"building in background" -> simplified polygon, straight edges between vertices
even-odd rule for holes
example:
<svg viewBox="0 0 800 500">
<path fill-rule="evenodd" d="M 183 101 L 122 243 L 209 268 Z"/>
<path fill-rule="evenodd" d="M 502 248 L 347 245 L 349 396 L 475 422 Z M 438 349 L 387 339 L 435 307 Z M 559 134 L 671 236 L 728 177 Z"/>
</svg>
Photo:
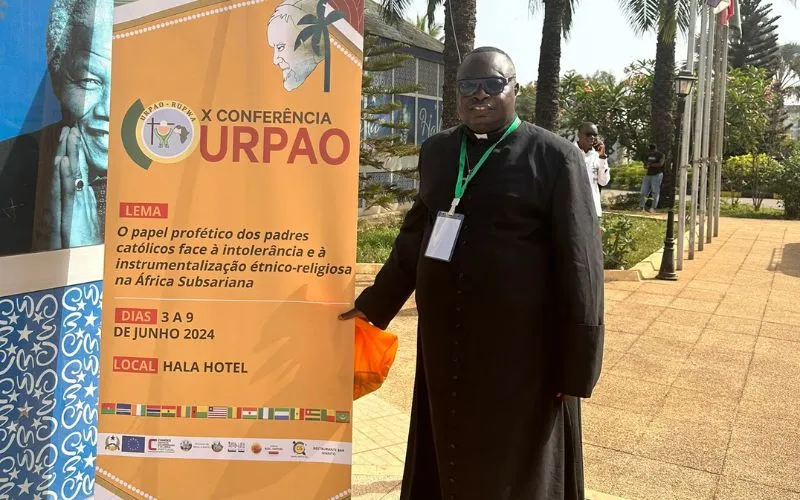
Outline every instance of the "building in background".
<svg viewBox="0 0 800 500">
<path fill-rule="evenodd" d="M 376 85 L 384 82 L 387 86 L 408 84 L 423 87 L 417 93 L 396 95 L 394 99 L 402 105 L 402 109 L 397 111 L 399 116 L 392 117 L 396 121 L 405 121 L 411 125 L 406 140 L 419 146 L 429 137 L 440 130 L 441 116 L 442 88 L 444 75 L 442 54 L 444 46 L 440 41 L 420 31 L 412 24 L 404 21 L 395 25 L 389 25 L 382 19 L 379 4 L 368 0 L 365 11 L 365 37 L 370 35 L 387 41 L 405 43 L 408 47 L 405 51 L 414 57 L 408 60 L 403 67 L 373 74 Z M 377 132 L 362 125 L 362 136 Z"/>
<path fill-rule="evenodd" d="M 375 106 L 391 101 L 398 103 L 401 107 L 385 118 L 388 122 L 406 122 L 410 127 L 402 133 L 407 143 L 419 146 L 428 138 L 441 130 L 441 114 L 442 90 L 444 74 L 442 53 L 444 47 L 442 42 L 418 29 L 413 24 L 404 21 L 394 25 L 387 24 L 382 18 L 379 4 L 372 1 L 365 1 L 365 36 L 374 36 L 380 41 L 404 43 L 406 47 L 404 51 L 412 56 L 403 66 L 386 71 L 373 73 L 373 84 L 389 87 L 401 85 L 413 85 L 421 88 L 416 93 L 370 96 L 362 97 L 362 106 Z M 416 180 L 397 172 L 416 168 L 417 157 L 389 158 L 383 170 L 361 165 L 361 172 L 372 183 L 391 184 L 407 189 L 416 188 Z M 362 138 L 378 136 L 392 132 L 376 125 L 362 121 L 361 132 Z"/>
</svg>

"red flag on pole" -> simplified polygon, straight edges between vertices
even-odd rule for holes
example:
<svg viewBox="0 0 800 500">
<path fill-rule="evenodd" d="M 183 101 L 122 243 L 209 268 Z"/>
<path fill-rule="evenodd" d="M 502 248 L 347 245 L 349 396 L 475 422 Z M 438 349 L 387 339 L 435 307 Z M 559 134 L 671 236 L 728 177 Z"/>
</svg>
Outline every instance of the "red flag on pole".
<svg viewBox="0 0 800 500">
<path fill-rule="evenodd" d="M 729 20 L 734 16 L 735 6 L 735 0 L 730 0 L 730 1 L 726 8 L 721 12 L 720 19 L 720 23 L 723 25 L 727 25 Z"/>
</svg>

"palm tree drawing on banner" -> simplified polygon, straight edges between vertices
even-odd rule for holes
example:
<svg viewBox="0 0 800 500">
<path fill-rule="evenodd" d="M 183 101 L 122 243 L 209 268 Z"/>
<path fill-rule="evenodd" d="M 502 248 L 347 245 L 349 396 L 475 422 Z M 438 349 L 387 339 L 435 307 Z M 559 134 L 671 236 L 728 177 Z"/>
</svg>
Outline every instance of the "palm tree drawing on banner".
<svg viewBox="0 0 800 500">
<path fill-rule="evenodd" d="M 326 16 L 325 11 L 326 0 L 318 0 L 316 7 L 316 16 L 312 14 L 307 14 L 298 21 L 298 26 L 306 26 L 300 32 L 297 37 L 294 47 L 296 51 L 305 41 L 311 39 L 311 45 L 315 55 L 318 57 L 324 57 L 324 92 L 330 92 L 330 67 L 331 63 L 330 44 L 330 34 L 327 27 L 344 18 L 344 16 L 341 12 L 334 10 Z M 322 41 L 323 48 L 319 47 Z"/>
</svg>

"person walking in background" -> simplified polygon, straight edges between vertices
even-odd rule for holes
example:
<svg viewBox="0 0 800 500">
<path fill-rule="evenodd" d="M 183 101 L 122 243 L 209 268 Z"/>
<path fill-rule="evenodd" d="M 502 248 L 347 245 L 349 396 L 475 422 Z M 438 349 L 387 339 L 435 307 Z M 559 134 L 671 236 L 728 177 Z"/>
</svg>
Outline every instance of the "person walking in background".
<svg viewBox="0 0 800 500">
<path fill-rule="evenodd" d="M 340 315 L 341 320 L 361 317 L 385 329 L 415 289 L 419 316 L 416 373 L 406 462 L 400 498 L 404 500 L 478 499 L 495 500 L 584 500 L 580 399 L 590 397 L 601 370 L 603 346 L 603 256 L 598 223 L 584 159 L 571 142 L 515 116 L 518 87 L 514 63 L 502 50 L 486 47 L 467 54 L 457 73 L 457 107 L 463 125 L 435 134 L 422 145 L 419 158 L 420 189 L 386 261 L 373 284 L 358 297 L 354 308 Z"/>
<path fill-rule="evenodd" d="M 608 164 L 607 156 L 604 143 L 599 137 L 598 127 L 593 123 L 589 122 L 585 122 L 578 128 L 578 139 L 575 145 L 582 151 L 585 165 L 590 181 L 591 191 L 597 217 L 602 217 L 602 211 L 600 197 L 600 186 L 606 186 L 610 180 L 610 168 Z"/>
<path fill-rule="evenodd" d="M 657 150 L 657 146 L 651 143 L 644 164 L 647 171 L 642 183 L 640 205 L 640 210 L 645 210 L 648 195 L 652 192 L 653 200 L 649 212 L 653 212 L 659 203 L 661 185 L 664 173 L 664 154 Z"/>
</svg>

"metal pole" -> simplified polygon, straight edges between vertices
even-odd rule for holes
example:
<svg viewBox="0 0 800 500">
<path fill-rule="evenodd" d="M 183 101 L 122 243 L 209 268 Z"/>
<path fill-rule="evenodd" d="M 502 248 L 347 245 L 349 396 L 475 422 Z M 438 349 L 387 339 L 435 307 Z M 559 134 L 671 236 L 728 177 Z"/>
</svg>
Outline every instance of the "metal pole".
<svg viewBox="0 0 800 500">
<path fill-rule="evenodd" d="M 695 248 L 699 183 L 701 159 L 701 139 L 704 126 L 703 119 L 703 105 L 705 93 L 704 82 L 706 70 L 707 36 L 708 37 L 707 29 L 710 7 L 704 4 L 700 12 L 701 19 L 699 68 L 698 73 L 697 96 L 695 108 L 695 118 L 694 135 L 692 146 L 692 180 L 689 246 L 688 259 L 693 261 Z"/>
<path fill-rule="evenodd" d="M 700 195 L 698 200 L 700 213 L 699 218 L 698 245 L 698 251 L 704 250 L 705 220 L 707 209 L 708 179 L 708 174 L 710 161 L 709 152 L 710 124 L 712 93 L 713 71 L 713 54 L 715 34 L 716 30 L 715 16 L 709 11 L 709 33 L 707 41 L 708 45 L 706 56 L 706 71 L 704 84 L 706 89 L 705 91 L 703 115 L 704 126 L 702 138 L 702 154 L 703 162 L 701 165 L 700 188 Z"/>
<path fill-rule="evenodd" d="M 687 175 L 692 117 L 691 113 L 694 88 L 684 101 L 682 126 L 682 132 L 679 162 L 680 173 L 679 188 L 679 211 L 676 270 L 683 270 L 685 224 L 686 222 L 686 197 Z M 694 74 L 695 47 L 697 13 L 697 1 L 692 1 L 690 6 L 689 29 L 687 41 L 687 53 L 685 69 Z"/>
<path fill-rule="evenodd" d="M 715 211 L 715 223 L 713 231 L 715 237 L 719 237 L 719 230 L 721 202 L 722 165 L 724 162 L 724 150 L 725 112 L 727 93 L 728 58 L 729 36 L 729 27 L 727 24 L 722 27 L 722 54 L 720 84 L 720 104 L 718 112 L 718 146 L 720 161 L 720 167 L 717 173 L 717 195 Z"/>
<path fill-rule="evenodd" d="M 678 279 L 675 269 L 675 248 L 674 225 L 674 214 L 675 194 L 674 189 L 666 193 L 666 201 L 668 205 L 668 210 L 667 225 L 664 248 L 659 272 L 656 278 L 662 280 L 669 280 L 673 281 Z M 673 149 L 670 155 L 669 162 L 669 167 L 674 180 L 679 159 L 679 149 L 680 127 L 682 122 L 683 106 L 685 97 L 680 97 L 680 101 L 677 108 L 678 114 L 675 121 L 675 133 Z"/>
<path fill-rule="evenodd" d="M 720 161 L 718 133 L 719 123 L 716 119 L 720 100 L 721 67 L 722 47 L 722 31 L 721 26 L 716 29 L 714 41 L 714 55 L 713 59 L 714 77 L 712 85 L 713 91 L 713 99 L 711 108 L 709 145 L 710 151 L 709 190 L 707 202 L 707 209 L 708 223 L 706 231 L 706 243 L 712 243 L 713 239 L 713 233 L 714 221 L 716 213 L 717 183 L 717 172 L 720 168 Z"/>
</svg>

